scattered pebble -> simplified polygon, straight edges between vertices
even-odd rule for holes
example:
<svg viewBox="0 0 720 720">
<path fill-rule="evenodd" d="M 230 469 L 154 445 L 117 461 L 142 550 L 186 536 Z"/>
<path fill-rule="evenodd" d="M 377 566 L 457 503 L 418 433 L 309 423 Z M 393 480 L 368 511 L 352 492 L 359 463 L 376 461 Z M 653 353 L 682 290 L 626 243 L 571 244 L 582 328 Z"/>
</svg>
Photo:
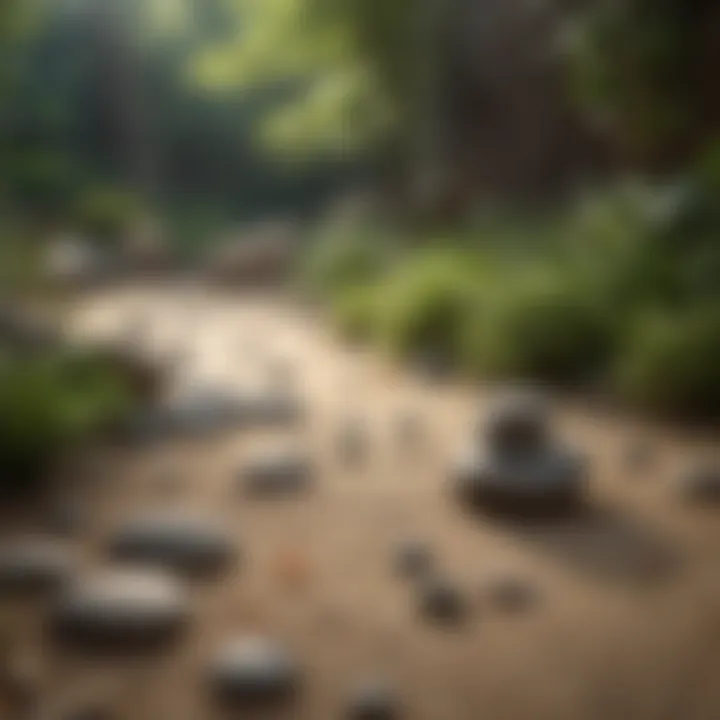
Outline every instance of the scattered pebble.
<svg viewBox="0 0 720 720">
<path fill-rule="evenodd" d="M 288 700 L 297 689 L 299 678 L 298 668 L 284 647 L 269 638 L 249 636 L 233 639 L 221 649 L 210 665 L 209 677 L 212 688 L 216 696 L 222 701 L 240 705 L 273 704 Z"/>
<path fill-rule="evenodd" d="M 346 714 L 349 720 L 392 720 L 399 716 L 398 702 L 390 686 L 382 680 L 373 680 L 363 684 L 356 689 L 351 696 Z"/>
<path fill-rule="evenodd" d="M 419 604 L 422 615 L 432 622 L 444 625 L 454 625 L 463 620 L 467 611 L 467 606 L 462 593 L 454 584 L 444 579 L 434 578 L 424 582 L 419 589 Z"/>
<path fill-rule="evenodd" d="M 427 544 L 422 541 L 416 540 L 412 540 L 403 543 L 396 549 L 395 564 L 398 573 L 403 577 L 415 579 L 427 576 L 432 571 L 434 558 L 431 548 Z"/>
</svg>

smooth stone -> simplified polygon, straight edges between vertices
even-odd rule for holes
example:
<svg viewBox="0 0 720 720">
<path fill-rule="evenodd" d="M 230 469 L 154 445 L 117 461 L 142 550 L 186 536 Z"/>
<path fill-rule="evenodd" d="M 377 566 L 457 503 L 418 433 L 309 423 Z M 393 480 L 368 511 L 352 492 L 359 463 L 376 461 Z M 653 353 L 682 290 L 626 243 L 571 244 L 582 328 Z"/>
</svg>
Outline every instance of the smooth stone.
<svg viewBox="0 0 720 720">
<path fill-rule="evenodd" d="M 380 680 L 374 680 L 365 683 L 356 689 L 351 697 L 346 714 L 349 720 L 392 720 L 399 716 L 398 702 L 392 690 L 388 684 Z"/>
<path fill-rule="evenodd" d="M 172 513 L 150 514 L 130 520 L 116 530 L 110 541 L 110 554 L 125 561 L 157 564 L 173 570 L 192 573 L 214 572 L 229 564 L 235 551 L 231 538 L 215 523 L 206 518 Z"/>
<path fill-rule="evenodd" d="M 697 464 L 696 466 L 686 470 L 679 480 L 679 489 L 683 497 L 688 501 L 700 504 L 716 505 L 720 503 L 720 461 L 709 460 Z"/>
<path fill-rule="evenodd" d="M 477 443 L 486 442 L 489 448 L 498 454 L 512 454 L 529 453 L 534 454 L 546 448 L 549 438 L 549 412 L 545 399 L 538 393 L 527 391 L 517 391 L 508 394 L 494 403 L 486 417 L 481 414 L 477 422 L 475 439 Z"/>
<path fill-rule="evenodd" d="M 45 517 L 45 525 L 49 533 L 62 537 L 70 538 L 75 537 L 83 530 L 86 524 L 86 513 L 79 506 L 69 503 L 65 503 L 51 507 L 48 511 Z"/>
<path fill-rule="evenodd" d="M 163 573 L 135 570 L 102 571 L 76 580 L 59 598 L 50 617 L 52 628 L 60 639 L 73 643 L 80 643 L 116 645 L 153 649 L 156 642 L 168 640 L 186 625 L 190 617 L 187 595 L 180 584 L 170 576 Z"/>
<path fill-rule="evenodd" d="M 516 612 L 528 609 L 538 600 L 537 588 L 529 581 L 520 577 L 508 576 L 497 576 L 486 581 L 483 588 L 484 594 L 493 607 L 503 611 Z"/>
<path fill-rule="evenodd" d="M 413 540 L 402 544 L 396 549 L 395 565 L 398 572 L 401 576 L 408 578 L 419 578 L 428 575 L 433 568 L 434 558 L 431 548 L 422 541 Z"/>
<path fill-rule="evenodd" d="M 529 454 L 511 455 L 482 454 L 472 451 L 458 461 L 453 473 L 453 487 L 457 498 L 462 504 L 472 506 L 494 506 L 512 511 L 557 511 L 571 509 L 583 502 L 587 473 L 587 464 L 581 455 L 559 448 L 553 448 L 534 455 Z"/>
<path fill-rule="evenodd" d="M 69 576 L 72 566 L 72 558 L 68 549 L 56 540 L 40 539 L 22 539 L 0 547 L 0 594 L 29 593 L 42 593 L 56 590 Z"/>
<path fill-rule="evenodd" d="M 419 589 L 419 606 L 422 615 L 432 622 L 444 625 L 452 625 L 457 624 L 463 620 L 467 612 L 467 605 L 462 593 L 455 585 L 445 579 L 433 578 L 426 581 Z"/>
<path fill-rule="evenodd" d="M 305 493 L 310 487 L 315 471 L 309 458 L 302 453 L 290 449 L 266 451 L 250 458 L 239 473 L 239 480 L 242 490 L 247 494 L 254 497 L 272 497 Z"/>
<path fill-rule="evenodd" d="M 209 679 L 216 696 L 223 701 L 241 704 L 272 703 L 286 701 L 298 689 L 299 673 L 294 661 L 283 647 L 272 640 L 261 637 L 248 636 L 234 639 L 221 649 L 209 666 Z"/>
</svg>

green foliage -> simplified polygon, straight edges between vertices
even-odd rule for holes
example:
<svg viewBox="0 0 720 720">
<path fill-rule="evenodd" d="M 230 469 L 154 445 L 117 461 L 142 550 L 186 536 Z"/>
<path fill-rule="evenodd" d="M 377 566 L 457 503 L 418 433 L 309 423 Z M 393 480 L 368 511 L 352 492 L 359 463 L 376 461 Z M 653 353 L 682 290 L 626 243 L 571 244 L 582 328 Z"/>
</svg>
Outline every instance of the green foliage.
<svg viewBox="0 0 720 720">
<path fill-rule="evenodd" d="M 142 205 L 140 200 L 132 193 L 115 188 L 94 187 L 90 189 L 81 195 L 71 221 L 73 226 L 81 232 L 96 240 L 113 243 L 121 240 L 132 228 L 134 224 L 142 215 Z"/>
<path fill-rule="evenodd" d="M 720 416 L 720 304 L 713 304 L 671 314 L 655 313 L 639 316 L 619 359 L 615 375 L 616 387 L 622 397 L 635 404 L 655 412 L 686 418 L 719 420 Z"/>
<path fill-rule="evenodd" d="M 0 491 L 23 492 L 42 479 L 42 475 L 62 453 L 70 450 L 94 432 L 120 419 L 130 406 L 131 394 L 127 379 L 109 364 L 88 354 L 59 352 L 51 355 L 16 358 L 4 358 L 0 364 Z"/>
<path fill-rule="evenodd" d="M 511 278 L 486 307 L 487 319 L 470 336 L 467 364 L 472 371 L 499 376 L 531 379 L 558 384 L 573 384 L 595 380 L 602 371 L 613 350 L 613 327 L 603 310 L 567 268 L 560 267 L 545 276 Z"/>
<path fill-rule="evenodd" d="M 308 249 L 303 265 L 303 279 L 305 287 L 314 295 L 321 296 L 333 295 L 345 289 L 371 282 L 377 281 L 388 269 L 393 257 L 392 246 L 385 241 L 386 237 L 377 227 L 363 226 L 351 228 L 343 226 L 325 228 L 318 239 Z"/>
<path fill-rule="evenodd" d="M 432 250 L 423 252 L 399 270 L 384 290 L 382 308 L 379 321 L 382 340 L 391 351 L 403 355 L 422 355 L 429 352 L 451 360 L 457 359 L 468 320 L 474 313 L 479 303 L 478 287 L 482 277 L 470 254 L 464 253 L 455 255 L 451 250 Z"/>
</svg>

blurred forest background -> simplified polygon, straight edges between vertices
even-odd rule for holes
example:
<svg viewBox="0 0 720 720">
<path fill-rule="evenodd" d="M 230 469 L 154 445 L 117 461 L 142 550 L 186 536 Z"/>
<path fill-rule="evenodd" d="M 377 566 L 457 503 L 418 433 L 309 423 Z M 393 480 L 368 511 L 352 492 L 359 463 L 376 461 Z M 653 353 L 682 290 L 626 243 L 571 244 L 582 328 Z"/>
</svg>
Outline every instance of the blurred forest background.
<svg viewBox="0 0 720 720">
<path fill-rule="evenodd" d="M 302 244 L 302 279 L 349 337 L 483 378 L 518 377 L 605 393 L 631 405 L 684 418 L 718 418 L 720 398 L 720 8 L 708 0 L 4 0 L 0 8 L 0 192 L 4 290 L 26 283 L 34 257 L 58 234 L 75 233 L 102 247 L 114 247 L 151 226 L 172 254 L 197 258 L 211 252 L 219 238 L 258 220 L 291 221 Z"/>
</svg>

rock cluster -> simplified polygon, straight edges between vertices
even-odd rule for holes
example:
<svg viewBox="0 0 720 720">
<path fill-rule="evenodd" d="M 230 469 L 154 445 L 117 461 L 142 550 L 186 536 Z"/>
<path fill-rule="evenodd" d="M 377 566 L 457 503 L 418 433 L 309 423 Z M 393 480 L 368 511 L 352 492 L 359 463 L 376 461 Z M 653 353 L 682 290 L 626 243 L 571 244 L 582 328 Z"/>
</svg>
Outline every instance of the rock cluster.
<svg viewBox="0 0 720 720">
<path fill-rule="evenodd" d="M 518 393 L 503 399 L 491 411 L 489 417 L 479 423 L 470 448 L 460 457 L 452 471 L 453 490 L 456 496 L 464 505 L 508 511 L 512 513 L 541 512 L 561 512 L 577 507 L 583 497 L 586 464 L 582 456 L 558 443 L 552 436 L 550 429 L 549 414 L 543 398 L 532 393 Z"/>
</svg>

